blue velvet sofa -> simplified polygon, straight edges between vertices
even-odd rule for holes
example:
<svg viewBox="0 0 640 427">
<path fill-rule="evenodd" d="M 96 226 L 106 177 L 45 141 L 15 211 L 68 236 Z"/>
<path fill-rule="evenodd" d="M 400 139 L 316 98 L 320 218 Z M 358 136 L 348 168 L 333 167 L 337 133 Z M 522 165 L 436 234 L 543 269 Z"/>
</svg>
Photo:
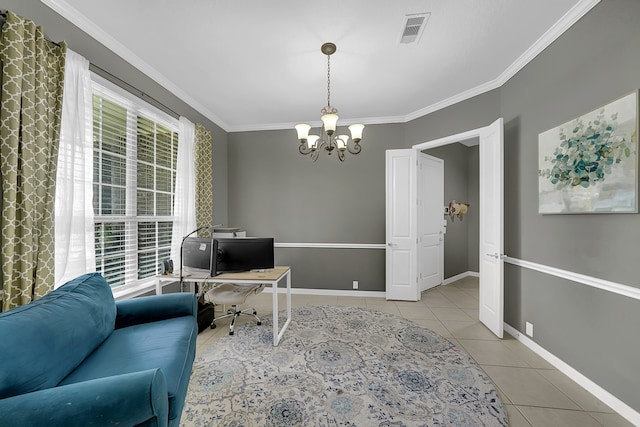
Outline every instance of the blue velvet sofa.
<svg viewBox="0 0 640 427">
<path fill-rule="evenodd" d="M 72 280 L 37 301 L 0 314 L 0 426 L 178 426 L 183 408 L 195 354 L 197 331 L 195 295 L 186 293 L 144 297 L 115 302 L 110 287 L 99 273 L 91 273 Z"/>
</svg>

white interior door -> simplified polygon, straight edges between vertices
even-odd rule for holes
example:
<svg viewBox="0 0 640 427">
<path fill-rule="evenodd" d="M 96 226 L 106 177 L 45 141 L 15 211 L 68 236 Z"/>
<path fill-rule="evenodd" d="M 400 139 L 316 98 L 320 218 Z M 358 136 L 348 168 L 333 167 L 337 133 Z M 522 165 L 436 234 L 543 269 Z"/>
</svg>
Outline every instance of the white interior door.
<svg viewBox="0 0 640 427">
<path fill-rule="evenodd" d="M 498 337 L 503 338 L 504 285 L 503 280 L 504 263 L 503 258 L 503 134 L 503 119 L 501 118 L 490 125 L 480 130 L 479 158 L 480 164 L 480 192 L 479 196 L 480 204 L 479 213 L 480 243 L 479 320 L 484 324 Z"/>
<path fill-rule="evenodd" d="M 444 223 L 444 160 L 421 153 L 418 153 L 418 175 L 417 179 L 418 195 L 418 215 L 417 219 L 418 237 L 418 283 L 420 292 L 427 290 L 442 283 L 444 278 L 444 234 L 445 230 Z"/>
<path fill-rule="evenodd" d="M 412 149 L 386 150 L 386 239 L 387 243 L 386 252 L 386 300 L 397 300 L 418 301 L 420 296 L 417 280 L 417 254 L 416 203 L 417 195 L 416 184 L 417 178 L 416 151 Z"/>
</svg>

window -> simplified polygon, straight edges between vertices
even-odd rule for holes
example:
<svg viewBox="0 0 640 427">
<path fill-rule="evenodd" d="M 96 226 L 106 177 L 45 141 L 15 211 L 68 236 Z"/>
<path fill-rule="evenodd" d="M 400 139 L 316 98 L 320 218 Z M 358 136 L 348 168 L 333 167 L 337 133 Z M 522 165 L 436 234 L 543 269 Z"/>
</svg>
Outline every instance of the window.
<svg viewBox="0 0 640 427">
<path fill-rule="evenodd" d="M 123 97 L 94 82 L 93 109 L 94 172 L 93 183 L 93 203 L 95 222 L 96 268 L 106 279 L 112 288 L 125 286 L 132 287 L 143 284 L 158 273 L 158 267 L 162 260 L 170 258 L 178 140 L 177 121 L 144 107 L 142 101 Z"/>
</svg>

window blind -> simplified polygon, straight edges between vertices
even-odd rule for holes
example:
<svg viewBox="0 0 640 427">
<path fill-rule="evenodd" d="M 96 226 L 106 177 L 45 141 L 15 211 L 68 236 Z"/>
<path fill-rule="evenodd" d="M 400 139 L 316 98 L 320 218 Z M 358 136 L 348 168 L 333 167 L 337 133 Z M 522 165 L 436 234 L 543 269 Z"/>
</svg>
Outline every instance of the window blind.
<svg viewBox="0 0 640 427">
<path fill-rule="evenodd" d="M 149 113 L 134 101 L 124 99 L 97 84 L 93 95 L 94 185 L 93 203 L 95 219 L 96 269 L 101 272 L 112 287 L 135 286 L 157 274 L 161 261 L 170 257 L 178 142 L 177 124 L 174 119 L 164 121 Z"/>
</svg>

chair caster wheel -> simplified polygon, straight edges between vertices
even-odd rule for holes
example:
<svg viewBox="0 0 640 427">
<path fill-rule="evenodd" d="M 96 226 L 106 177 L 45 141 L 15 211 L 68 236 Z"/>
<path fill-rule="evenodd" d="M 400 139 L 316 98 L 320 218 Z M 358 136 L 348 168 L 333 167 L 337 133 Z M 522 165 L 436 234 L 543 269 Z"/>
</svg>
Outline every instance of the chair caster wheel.
<svg viewBox="0 0 640 427">
<path fill-rule="evenodd" d="M 210 327 L 210 329 L 215 329 L 216 327 L 216 325 L 215 324 L 211 324 Z"/>
<path fill-rule="evenodd" d="M 257 322 L 257 324 L 259 327 L 262 323 L 261 322 Z"/>
<path fill-rule="evenodd" d="M 234 335 L 234 332 L 232 331 L 228 333 L 230 334 L 228 335 Z"/>
</svg>

